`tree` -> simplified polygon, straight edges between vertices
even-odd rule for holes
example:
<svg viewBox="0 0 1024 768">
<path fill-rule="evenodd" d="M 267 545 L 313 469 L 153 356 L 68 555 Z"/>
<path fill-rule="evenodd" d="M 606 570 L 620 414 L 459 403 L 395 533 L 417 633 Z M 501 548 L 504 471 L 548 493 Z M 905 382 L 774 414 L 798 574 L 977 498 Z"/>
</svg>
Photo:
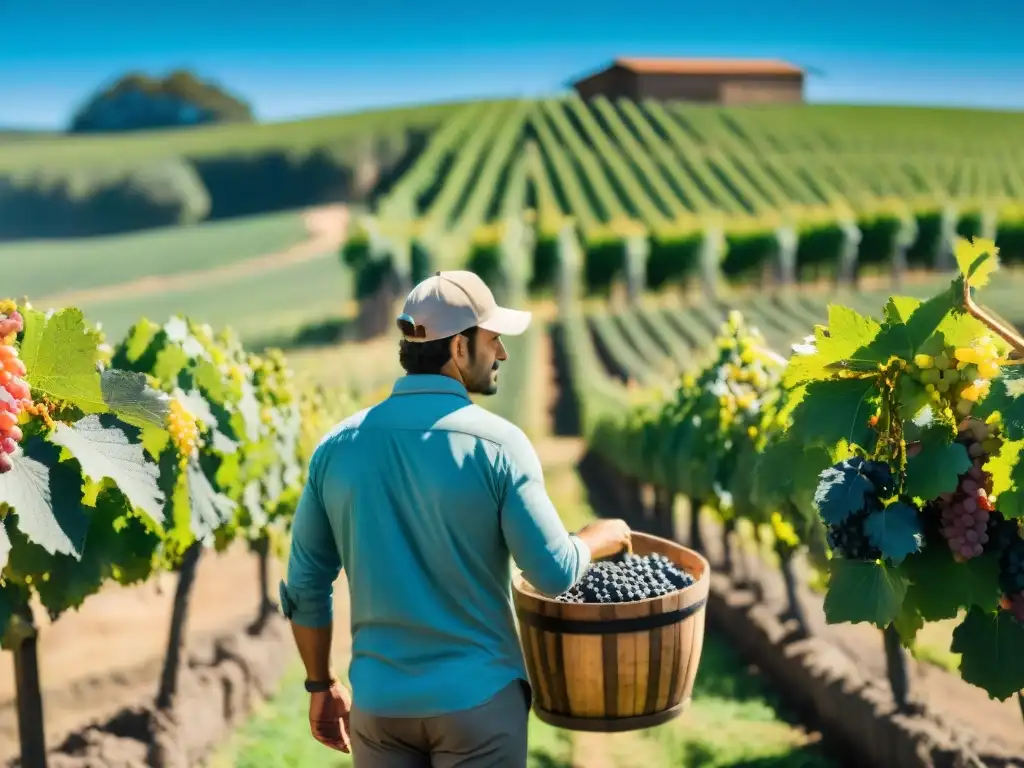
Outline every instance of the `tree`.
<svg viewBox="0 0 1024 768">
<path fill-rule="evenodd" d="M 229 122 L 253 122 L 254 118 L 250 105 L 239 97 L 226 91 L 214 83 L 203 81 L 190 71 L 178 70 L 161 79 L 138 73 L 129 73 L 111 84 L 97 90 L 73 116 L 69 131 L 75 133 L 128 131 Z"/>
</svg>

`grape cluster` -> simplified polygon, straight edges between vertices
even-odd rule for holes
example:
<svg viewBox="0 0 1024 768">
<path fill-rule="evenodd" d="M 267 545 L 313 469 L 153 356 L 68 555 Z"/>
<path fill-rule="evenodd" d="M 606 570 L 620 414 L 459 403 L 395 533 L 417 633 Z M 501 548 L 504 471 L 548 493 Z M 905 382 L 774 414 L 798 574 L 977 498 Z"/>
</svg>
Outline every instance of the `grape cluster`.
<svg viewBox="0 0 1024 768">
<path fill-rule="evenodd" d="M 663 555 L 655 554 L 641 556 L 631 553 L 616 560 L 600 561 L 592 564 L 581 581 L 555 599 L 561 602 L 582 604 L 587 603 L 618 603 L 633 602 L 654 597 L 661 597 L 694 584 L 694 577 Z"/>
<path fill-rule="evenodd" d="M 13 469 L 13 455 L 23 437 L 22 431 L 18 424 L 20 412 L 31 404 L 29 384 L 23 379 L 27 373 L 25 365 L 18 355 L 18 351 L 14 346 L 15 336 L 23 330 L 23 318 L 12 301 L 0 302 L 0 387 L 4 390 L 0 395 L 0 473 L 5 473 Z"/>
<path fill-rule="evenodd" d="M 840 470 L 846 477 L 850 474 L 863 476 L 870 485 L 870 491 L 864 494 L 864 505 L 847 516 L 838 524 L 827 524 L 826 538 L 831 551 L 848 560 L 865 560 L 872 561 L 881 558 L 882 553 L 870 540 L 865 531 L 865 521 L 874 512 L 885 507 L 883 500 L 892 496 L 895 492 L 895 479 L 888 463 L 881 461 L 867 460 L 857 455 L 835 466 L 832 470 Z"/>
<path fill-rule="evenodd" d="M 909 373 L 923 384 L 934 402 L 939 403 L 946 400 L 957 416 L 961 418 L 969 415 L 975 405 L 987 392 L 990 381 L 999 374 L 999 351 L 991 337 L 984 336 L 968 347 L 948 347 L 935 356 L 923 353 L 915 355 L 912 363 L 908 368 Z"/>
<path fill-rule="evenodd" d="M 199 429 L 196 419 L 185 407 L 179 399 L 173 398 L 170 403 L 170 411 L 168 417 L 168 429 L 179 456 L 179 464 L 184 468 L 198 446 L 199 436 Z"/>
<path fill-rule="evenodd" d="M 1024 622 L 1024 540 L 1018 536 L 1003 552 L 1000 559 L 1000 586 L 1005 595 L 1002 604 L 1003 608 L 1012 612 L 1019 621 Z"/>
<path fill-rule="evenodd" d="M 955 492 L 942 494 L 934 503 L 940 516 L 940 532 L 948 542 L 956 561 L 962 562 L 981 555 L 990 538 L 991 516 L 995 508 L 990 496 L 992 489 L 992 477 L 983 470 L 986 456 L 999 450 L 1001 440 L 994 425 L 975 419 L 968 419 L 960 427 L 957 441 L 965 446 L 973 464 L 959 479 L 959 484 Z"/>
</svg>

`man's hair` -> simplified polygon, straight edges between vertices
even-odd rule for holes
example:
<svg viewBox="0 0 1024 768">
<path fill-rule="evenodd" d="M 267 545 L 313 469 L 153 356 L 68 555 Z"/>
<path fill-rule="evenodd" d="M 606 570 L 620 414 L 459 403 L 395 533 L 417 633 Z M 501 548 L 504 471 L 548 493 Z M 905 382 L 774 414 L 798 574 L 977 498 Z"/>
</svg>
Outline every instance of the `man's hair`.
<svg viewBox="0 0 1024 768">
<path fill-rule="evenodd" d="M 405 339 L 400 340 L 399 355 L 400 364 L 407 374 L 440 374 L 441 370 L 450 359 L 450 341 L 457 335 L 467 336 L 470 358 L 475 354 L 477 327 L 473 327 L 459 333 L 445 338 L 427 342 L 412 342 Z"/>
</svg>

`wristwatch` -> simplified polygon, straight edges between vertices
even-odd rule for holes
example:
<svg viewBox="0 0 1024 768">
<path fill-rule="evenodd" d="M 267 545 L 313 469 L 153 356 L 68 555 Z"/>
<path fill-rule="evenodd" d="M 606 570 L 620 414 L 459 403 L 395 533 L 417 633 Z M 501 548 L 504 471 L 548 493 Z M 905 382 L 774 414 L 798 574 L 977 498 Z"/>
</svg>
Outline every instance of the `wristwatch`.
<svg viewBox="0 0 1024 768">
<path fill-rule="evenodd" d="M 313 681 L 307 679 L 304 684 L 305 686 L 305 690 L 310 693 L 327 692 L 336 681 L 333 677 L 332 679 Z"/>
</svg>

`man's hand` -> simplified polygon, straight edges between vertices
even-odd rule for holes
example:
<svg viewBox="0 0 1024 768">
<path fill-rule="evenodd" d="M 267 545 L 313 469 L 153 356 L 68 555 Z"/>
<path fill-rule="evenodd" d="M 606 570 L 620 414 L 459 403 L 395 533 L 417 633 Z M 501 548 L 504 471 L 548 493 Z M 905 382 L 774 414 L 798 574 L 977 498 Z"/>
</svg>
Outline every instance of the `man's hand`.
<svg viewBox="0 0 1024 768">
<path fill-rule="evenodd" d="M 309 717 L 311 732 L 315 739 L 326 746 L 344 753 L 350 753 L 351 743 L 349 732 L 349 721 L 351 706 L 351 695 L 338 681 L 334 681 L 329 691 L 310 693 L 310 702 Z"/>
<path fill-rule="evenodd" d="M 631 549 L 631 531 L 627 524 L 621 519 L 602 519 L 589 524 L 579 531 L 578 536 L 590 549 L 592 559 L 595 560 L 616 555 L 626 549 Z"/>
</svg>

